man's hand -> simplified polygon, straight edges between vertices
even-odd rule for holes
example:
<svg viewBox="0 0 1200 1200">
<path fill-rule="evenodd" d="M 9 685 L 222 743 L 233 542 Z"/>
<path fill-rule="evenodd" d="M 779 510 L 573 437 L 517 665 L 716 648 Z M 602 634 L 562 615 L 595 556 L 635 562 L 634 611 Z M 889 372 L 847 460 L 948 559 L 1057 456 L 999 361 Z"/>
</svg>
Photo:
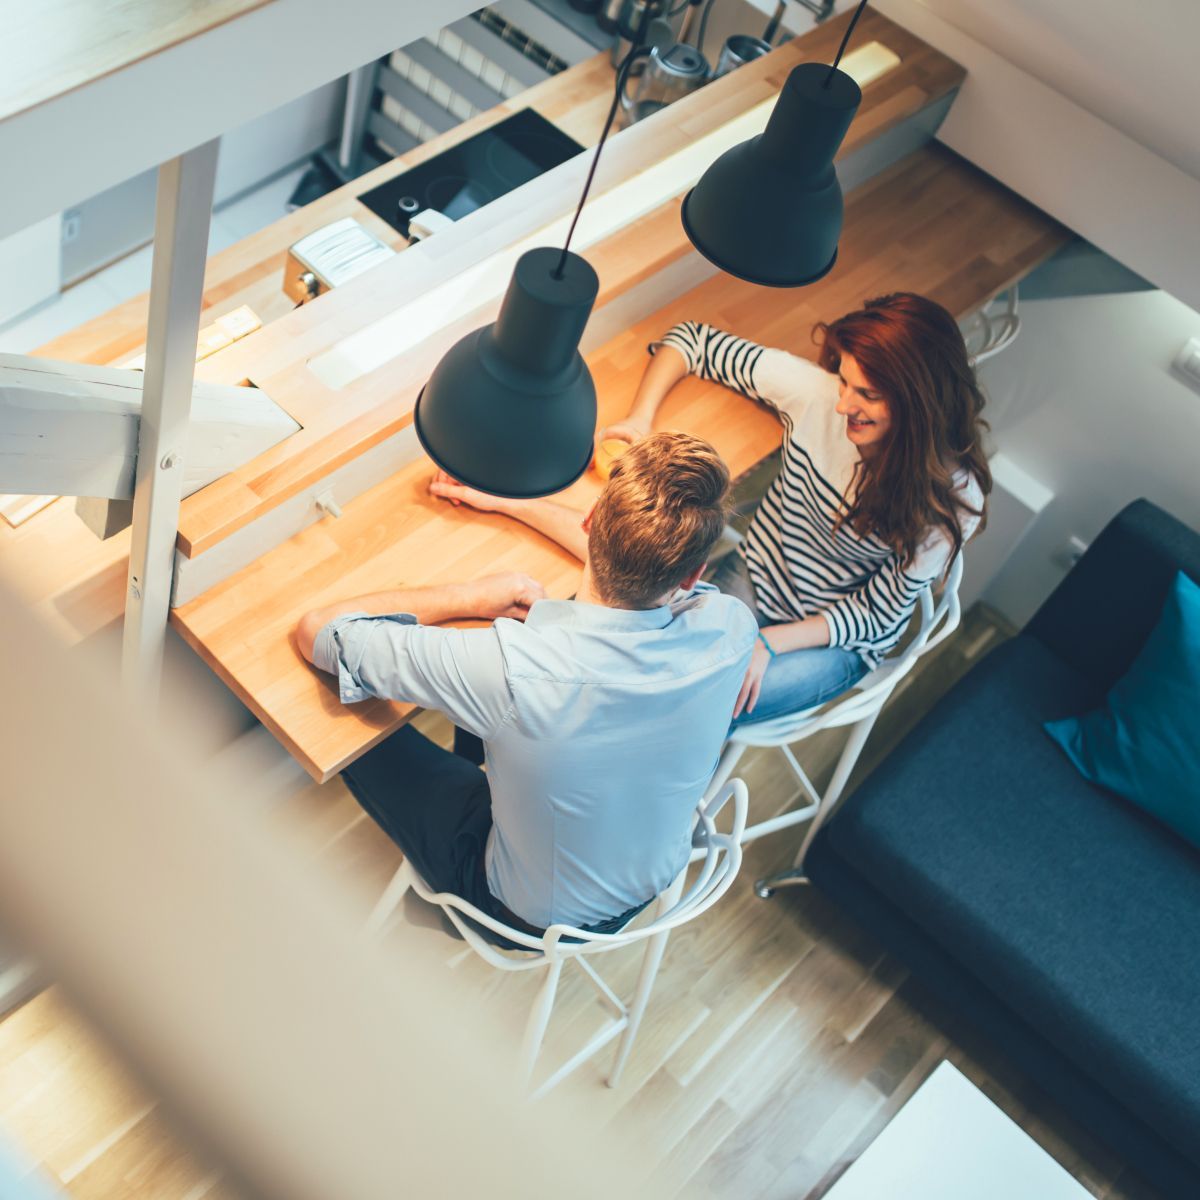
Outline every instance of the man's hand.
<svg viewBox="0 0 1200 1200">
<path fill-rule="evenodd" d="M 429 492 L 436 497 L 448 500 L 456 506 L 464 504 L 479 511 L 492 512 L 505 510 L 509 507 L 504 498 L 492 495 L 460 483 L 443 471 L 438 471 L 429 484 Z"/>
<path fill-rule="evenodd" d="M 737 719 L 744 711 L 747 715 L 753 712 L 761 691 L 762 681 L 771 658 L 761 639 L 756 639 L 752 653 L 751 660 L 736 701 L 732 718 Z"/>
<path fill-rule="evenodd" d="M 505 572 L 484 577 L 463 586 L 468 614 L 487 619 L 506 617 L 524 620 L 530 608 L 538 600 L 546 597 L 543 586 L 528 576 L 518 572 Z"/>
</svg>

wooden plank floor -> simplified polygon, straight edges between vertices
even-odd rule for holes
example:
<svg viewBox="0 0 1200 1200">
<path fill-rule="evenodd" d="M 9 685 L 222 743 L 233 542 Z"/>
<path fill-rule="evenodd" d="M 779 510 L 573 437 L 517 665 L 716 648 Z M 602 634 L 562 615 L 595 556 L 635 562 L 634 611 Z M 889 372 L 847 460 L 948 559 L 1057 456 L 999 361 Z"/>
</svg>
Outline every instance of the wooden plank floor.
<svg viewBox="0 0 1200 1200">
<path fill-rule="evenodd" d="M 787 863 L 799 839 L 792 830 L 749 846 L 743 876 L 723 903 L 674 935 L 642 1030 L 620 1089 L 603 1087 L 603 1061 L 588 1065 L 562 1086 L 587 1104 L 591 1122 L 633 1139 L 651 1168 L 644 1195 L 719 1200 L 790 1200 L 821 1195 L 943 1058 L 949 1058 L 1095 1194 L 1108 1200 L 1150 1200 L 1152 1195 L 1105 1149 L 1063 1117 L 943 1004 L 927 993 L 872 939 L 811 888 L 792 888 L 763 903 L 752 893 L 752 880 Z M 0 1024 L 0 1129 L 79 1200 L 237 1200 L 233 1193 L 175 1137 L 154 1099 L 136 1086 L 53 987 Z M 279 811 L 280 836 L 356 890 L 365 914 L 398 861 L 397 852 L 336 781 L 299 790 Z M 921 665 L 885 713 L 864 758 L 868 770 L 965 668 L 1005 635 L 997 621 L 977 605 L 956 635 Z M 399 955 L 409 938 L 436 942 L 462 983 L 519 1033 L 535 979 L 493 972 L 442 932 L 437 912 L 413 901 L 387 936 Z M 572 1051 L 605 1018 L 580 972 L 567 971 L 549 1036 L 546 1062 Z M 777 753 L 752 751 L 739 771 L 750 787 L 753 816 L 762 818 L 790 805 L 796 790 Z M 800 756 L 820 784 L 840 746 L 836 733 L 804 744 Z M 637 952 L 607 956 L 605 973 L 616 986 L 630 988 L 637 968 Z M 444 720 L 429 714 L 418 719 L 431 736 L 449 736 Z"/>
</svg>

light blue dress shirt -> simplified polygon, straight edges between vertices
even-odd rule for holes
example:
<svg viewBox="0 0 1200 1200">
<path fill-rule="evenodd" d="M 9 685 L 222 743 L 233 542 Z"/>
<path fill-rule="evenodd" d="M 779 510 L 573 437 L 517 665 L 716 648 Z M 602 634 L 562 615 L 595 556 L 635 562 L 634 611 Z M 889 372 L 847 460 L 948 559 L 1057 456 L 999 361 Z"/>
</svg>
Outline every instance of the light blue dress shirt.
<svg viewBox="0 0 1200 1200">
<path fill-rule="evenodd" d="M 338 617 L 319 631 L 314 648 L 315 665 L 336 675 L 343 704 L 375 696 L 403 700 L 444 712 L 455 724 L 484 739 L 494 824 L 485 853 L 488 887 L 512 911 L 537 926 L 593 924 L 619 915 L 665 889 L 689 856 L 693 812 L 713 773 L 756 637 L 756 622 L 743 602 L 701 583 L 669 605 L 643 611 L 621 610 L 571 601 L 541 600 L 533 605 L 525 622 L 500 618 L 490 628 L 463 630 L 418 625 L 412 615 Z"/>
</svg>

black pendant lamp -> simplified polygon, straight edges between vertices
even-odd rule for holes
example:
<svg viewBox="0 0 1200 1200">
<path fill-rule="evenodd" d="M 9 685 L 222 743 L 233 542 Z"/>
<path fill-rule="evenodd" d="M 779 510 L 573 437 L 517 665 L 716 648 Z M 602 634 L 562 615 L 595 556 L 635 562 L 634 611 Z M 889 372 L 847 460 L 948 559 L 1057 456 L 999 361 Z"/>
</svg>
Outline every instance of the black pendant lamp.
<svg viewBox="0 0 1200 1200">
<path fill-rule="evenodd" d="M 530 499 L 563 490 L 582 475 L 591 460 L 596 419 L 596 389 L 578 347 L 598 291 L 599 279 L 587 260 L 569 251 L 570 243 L 590 189 L 603 146 L 613 124 L 630 64 L 642 55 L 651 6 L 646 6 L 634 44 L 618 69 L 612 104 L 562 250 L 540 247 L 524 253 L 517 262 L 496 321 L 465 336 L 446 353 L 420 393 L 414 412 L 414 425 L 422 447 L 435 463 L 458 481 L 494 495 Z"/>
<path fill-rule="evenodd" d="M 495 495 L 524 498 L 546 495 L 564 489 L 585 471 L 590 461 L 596 420 L 596 394 L 591 374 L 577 349 L 598 291 L 599 279 L 588 261 L 568 252 L 561 272 L 556 269 L 562 252 L 544 246 L 527 251 L 518 260 L 496 321 L 465 336 L 444 355 L 419 397 L 414 414 L 416 433 L 427 454 L 444 470 L 463 483 Z"/>
<path fill-rule="evenodd" d="M 843 200 L 833 161 L 862 99 L 859 85 L 837 66 L 866 2 L 860 1 L 832 66 L 805 62 L 791 70 L 763 133 L 726 151 L 711 165 L 685 199 L 682 209 L 682 223 L 691 242 L 703 256 L 727 273 L 759 285 L 794 288 L 817 281 L 834 267 L 842 224 Z"/>
</svg>

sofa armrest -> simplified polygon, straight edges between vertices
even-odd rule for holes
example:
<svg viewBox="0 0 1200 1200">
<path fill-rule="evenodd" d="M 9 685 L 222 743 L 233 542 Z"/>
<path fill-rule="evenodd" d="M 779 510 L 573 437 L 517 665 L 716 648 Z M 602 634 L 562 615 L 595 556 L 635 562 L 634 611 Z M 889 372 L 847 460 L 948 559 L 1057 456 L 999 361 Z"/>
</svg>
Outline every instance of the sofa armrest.
<svg viewBox="0 0 1200 1200">
<path fill-rule="evenodd" d="M 1172 581 L 1179 570 L 1200 583 L 1200 534 L 1143 498 L 1128 505 L 1109 522 L 1076 565 L 1034 615 L 1025 630 L 1070 665 L 1106 689 L 1126 672 L 1159 618 Z"/>
</svg>

